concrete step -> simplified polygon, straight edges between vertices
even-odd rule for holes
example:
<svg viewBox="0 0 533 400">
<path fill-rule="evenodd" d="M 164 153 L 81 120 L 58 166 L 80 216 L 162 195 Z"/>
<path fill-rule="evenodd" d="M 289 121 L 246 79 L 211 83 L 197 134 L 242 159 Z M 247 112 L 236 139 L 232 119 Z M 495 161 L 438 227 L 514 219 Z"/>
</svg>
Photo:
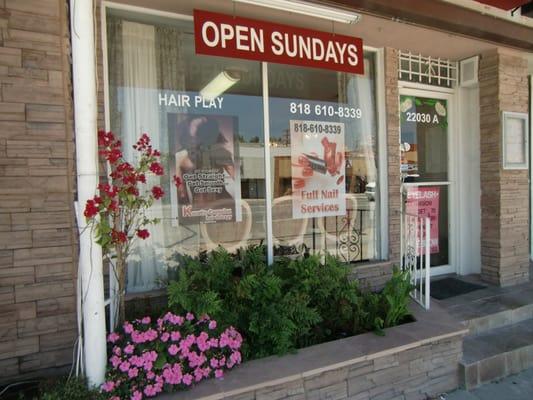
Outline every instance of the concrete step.
<svg viewBox="0 0 533 400">
<path fill-rule="evenodd" d="M 487 333 L 494 329 L 510 326 L 533 318 L 533 304 L 519 305 L 517 304 L 516 306 L 500 311 L 466 320 L 465 322 L 472 336 Z"/>
<path fill-rule="evenodd" d="M 438 301 L 451 315 L 464 322 L 468 326 L 471 335 L 478 335 L 487 333 L 494 329 L 512 325 L 533 318 L 533 282 L 515 286 L 511 288 L 502 288 L 489 286 L 485 289 L 478 290 L 467 294 L 444 300 Z M 475 280 L 474 283 L 482 283 Z"/>
<path fill-rule="evenodd" d="M 471 390 L 481 385 L 519 372 L 533 366 L 533 318 L 507 325 L 474 335 L 467 336 L 463 343 L 463 359 L 460 363 L 460 379 L 464 388 Z"/>
</svg>

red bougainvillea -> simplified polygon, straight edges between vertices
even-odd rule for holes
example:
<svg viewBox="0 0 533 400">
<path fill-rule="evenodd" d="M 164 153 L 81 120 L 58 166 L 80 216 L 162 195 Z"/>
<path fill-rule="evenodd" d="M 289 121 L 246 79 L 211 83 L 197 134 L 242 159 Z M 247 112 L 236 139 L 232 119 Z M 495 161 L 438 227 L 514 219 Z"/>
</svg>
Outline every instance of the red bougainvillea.
<svg viewBox="0 0 533 400">
<path fill-rule="evenodd" d="M 109 261 L 116 275 L 119 287 L 117 296 L 120 304 L 117 323 L 123 320 L 123 299 L 125 284 L 125 265 L 135 240 L 149 238 L 150 233 L 147 227 L 160 221 L 156 218 L 149 218 L 146 212 L 153 205 L 154 201 L 161 199 L 164 195 L 164 189 L 158 185 L 148 186 L 147 176 L 151 174 L 158 176 L 164 175 L 164 169 L 160 160 L 161 153 L 152 147 L 150 138 L 145 132 L 133 147 L 137 153 L 137 163 L 133 165 L 124 159 L 121 141 L 111 132 L 99 131 L 98 136 L 99 156 L 108 163 L 109 169 L 108 179 L 106 183 L 102 183 L 97 186 L 97 194 L 86 202 L 84 213 L 88 225 L 93 231 L 97 242 L 102 248 L 104 255 Z M 173 182 L 177 187 L 181 184 L 181 180 L 174 175 Z"/>
</svg>

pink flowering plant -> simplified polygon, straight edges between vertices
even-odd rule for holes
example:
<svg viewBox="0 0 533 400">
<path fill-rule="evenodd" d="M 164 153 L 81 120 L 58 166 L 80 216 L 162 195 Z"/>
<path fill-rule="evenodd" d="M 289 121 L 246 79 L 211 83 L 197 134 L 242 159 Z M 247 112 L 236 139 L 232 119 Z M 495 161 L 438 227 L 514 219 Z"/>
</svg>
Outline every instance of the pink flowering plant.
<svg viewBox="0 0 533 400">
<path fill-rule="evenodd" d="M 148 175 L 161 176 L 165 173 L 160 159 L 161 153 L 152 147 L 151 139 L 145 132 L 132 148 L 136 151 L 135 164 L 126 161 L 123 155 L 121 141 L 111 132 L 98 131 L 98 138 L 99 154 L 109 167 L 109 172 L 107 183 L 100 183 L 97 188 L 97 194 L 86 202 L 84 213 L 88 228 L 93 231 L 97 242 L 102 248 L 104 256 L 109 262 L 112 271 L 115 275 L 118 286 L 115 296 L 117 310 L 115 322 L 116 327 L 125 317 L 124 297 L 126 281 L 126 263 L 136 240 L 145 240 L 151 235 L 147 227 L 160 221 L 156 218 L 149 218 L 147 211 L 155 202 L 163 197 L 165 193 L 162 187 L 158 185 L 147 185 Z M 178 186 L 182 183 L 179 177 L 174 176 L 174 184 Z"/>
<path fill-rule="evenodd" d="M 201 381 L 213 377 L 222 379 L 225 371 L 241 363 L 241 355 L 240 351 L 242 340 L 241 334 L 232 327 L 224 329 L 218 326 L 216 321 L 206 316 L 199 318 L 190 313 L 183 316 L 169 312 L 153 323 L 149 316 L 130 322 L 125 322 L 121 333 L 114 332 L 108 335 L 108 342 L 111 347 L 111 353 L 106 380 L 101 389 L 113 400 L 139 400 L 156 396 L 160 393 L 188 388 Z"/>
</svg>

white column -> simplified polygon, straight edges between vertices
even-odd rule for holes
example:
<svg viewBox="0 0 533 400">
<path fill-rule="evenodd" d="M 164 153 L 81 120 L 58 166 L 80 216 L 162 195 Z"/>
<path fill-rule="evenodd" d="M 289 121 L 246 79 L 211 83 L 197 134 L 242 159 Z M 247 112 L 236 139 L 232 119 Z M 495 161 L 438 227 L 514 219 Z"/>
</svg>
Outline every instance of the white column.
<svg viewBox="0 0 533 400">
<path fill-rule="evenodd" d="M 83 213 L 86 201 L 94 196 L 98 180 L 96 69 L 93 0 L 70 0 L 72 53 L 73 61 L 74 115 L 76 141 L 78 208 L 81 234 L 79 242 L 80 252 L 78 273 L 81 277 L 81 293 L 83 322 L 83 350 L 86 376 L 91 386 L 99 385 L 104 382 L 106 365 L 106 332 L 104 302 L 102 254 L 100 246 L 95 243 L 90 230 L 84 230 L 85 220 Z"/>
</svg>

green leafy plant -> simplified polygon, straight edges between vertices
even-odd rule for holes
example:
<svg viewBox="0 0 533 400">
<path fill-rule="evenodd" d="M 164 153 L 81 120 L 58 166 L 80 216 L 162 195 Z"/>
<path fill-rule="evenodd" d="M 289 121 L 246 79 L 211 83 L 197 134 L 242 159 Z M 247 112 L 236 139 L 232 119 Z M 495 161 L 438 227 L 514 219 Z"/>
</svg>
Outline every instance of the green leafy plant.
<svg viewBox="0 0 533 400">
<path fill-rule="evenodd" d="M 302 347 L 345 336 L 350 333 L 355 311 L 358 307 L 359 292 L 356 281 L 350 280 L 348 274 L 348 268 L 330 255 L 326 255 L 323 263 L 318 255 L 295 259 L 282 258 L 273 264 L 273 272 L 282 279 L 283 290 L 296 296 L 304 296 L 307 300 L 308 306 L 316 316 L 313 320 L 312 330 L 300 332 L 297 346 Z"/>
<path fill-rule="evenodd" d="M 103 400 L 108 398 L 98 390 L 94 389 L 88 389 L 87 385 L 84 379 L 80 378 L 72 378 L 68 379 L 62 379 L 53 383 L 47 382 L 41 386 L 39 400 Z"/>
<path fill-rule="evenodd" d="M 378 293 L 370 292 L 363 293 L 360 307 L 358 324 L 364 331 L 373 331 L 381 335 L 385 334 L 383 329 L 405 322 L 411 315 L 408 308 L 410 300 L 410 294 L 414 287 L 411 283 L 410 276 L 408 271 L 403 271 L 394 266 L 392 277 L 385 285 L 382 291 Z"/>
<path fill-rule="evenodd" d="M 172 258 L 177 265 L 176 280 L 168 285 L 169 305 L 173 311 L 180 313 L 187 311 L 200 315 L 206 314 L 224 324 L 235 326 L 244 337 L 242 352 L 246 359 L 263 357 L 274 354 L 282 354 L 303 347 L 364 332 L 373 331 L 382 335 L 383 329 L 401 322 L 408 314 L 409 295 L 411 288 L 408 277 L 405 273 L 395 269 L 391 280 L 380 293 L 364 292 L 359 290 L 357 281 L 350 279 L 348 267 L 329 255 L 322 257 L 316 255 L 297 258 L 277 258 L 271 267 L 266 264 L 265 246 L 259 245 L 240 250 L 235 254 L 229 254 L 223 247 L 195 258 L 177 254 Z"/>
<path fill-rule="evenodd" d="M 384 314 L 384 328 L 391 327 L 397 325 L 410 315 L 408 307 L 410 300 L 410 294 L 414 287 L 411 282 L 409 271 L 403 271 L 396 267 L 394 267 L 392 277 L 386 284 L 381 294 L 384 302 L 385 313 Z"/>
<path fill-rule="evenodd" d="M 168 288 L 169 304 L 172 309 L 178 312 L 190 311 L 199 315 L 207 314 L 224 324 L 232 325 L 242 332 L 245 339 L 242 351 L 246 358 L 255 358 L 275 354 L 283 354 L 295 348 L 296 338 L 302 331 L 308 331 L 319 319 L 316 313 L 308 308 L 309 299 L 305 296 L 283 290 L 282 279 L 274 274 L 273 270 L 266 265 L 264 246 L 251 246 L 232 255 L 220 248 L 207 255 L 203 254 L 196 258 L 176 256 L 179 265 L 176 281 L 170 283 Z"/>
</svg>

